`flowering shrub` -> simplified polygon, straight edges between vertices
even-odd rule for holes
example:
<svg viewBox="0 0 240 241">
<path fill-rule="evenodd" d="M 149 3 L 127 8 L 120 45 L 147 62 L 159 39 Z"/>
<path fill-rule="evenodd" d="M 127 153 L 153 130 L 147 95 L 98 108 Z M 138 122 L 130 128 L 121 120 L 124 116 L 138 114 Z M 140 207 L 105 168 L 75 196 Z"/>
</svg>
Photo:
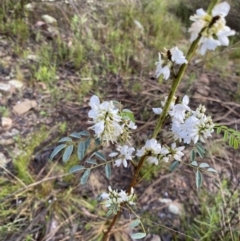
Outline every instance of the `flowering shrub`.
<svg viewBox="0 0 240 241">
<path fill-rule="evenodd" d="M 85 160 L 85 164 L 73 166 L 69 172 L 82 172 L 81 179 L 81 184 L 86 183 L 90 174 L 92 169 L 100 166 L 104 166 L 106 175 L 109 179 L 111 175 L 111 166 L 113 165 L 118 168 L 125 168 L 129 165 L 133 165 L 135 170 L 132 180 L 127 191 L 121 190 L 113 190 L 109 185 L 108 192 L 101 193 L 98 198 L 104 206 L 108 209 L 106 216 L 115 215 L 108 229 L 103 235 L 103 240 L 107 240 L 109 234 L 118 217 L 120 216 L 123 206 L 130 208 L 135 203 L 136 197 L 134 189 L 139 180 L 139 173 L 145 161 L 155 165 L 159 165 L 159 163 L 172 162 L 171 171 L 178 166 L 187 151 L 187 145 L 191 145 L 190 156 L 190 164 L 195 170 L 197 188 L 201 187 L 202 179 L 202 170 L 214 173 L 218 172 L 207 163 L 197 163 L 196 157 L 204 157 L 205 150 L 202 144 L 207 138 L 211 137 L 215 129 L 219 132 L 224 131 L 224 140 L 229 140 L 229 144 L 237 148 L 240 141 L 240 134 L 232 129 L 214 124 L 210 116 L 206 115 L 207 109 L 201 104 L 194 110 L 189 106 L 190 102 L 189 98 L 186 94 L 181 101 L 177 100 L 175 94 L 186 68 L 194 53 L 198 49 L 201 55 L 206 54 L 207 50 L 215 50 L 217 46 L 225 46 L 229 45 L 229 41 L 228 37 L 234 35 L 235 31 L 231 30 L 226 24 L 225 18 L 229 11 L 230 7 L 228 3 L 224 2 L 217 4 L 217 1 L 213 1 L 207 12 L 202 9 L 198 9 L 195 14 L 189 18 L 193 22 L 189 29 L 191 46 L 186 56 L 177 46 L 174 47 L 158 54 L 159 61 L 156 64 L 156 78 L 162 75 L 164 80 L 173 79 L 169 94 L 161 103 L 159 107 L 152 108 L 154 114 L 159 116 L 155 129 L 143 147 L 132 146 L 131 137 L 132 131 L 137 129 L 133 112 L 127 109 L 123 109 L 120 103 L 113 101 L 105 101 L 101 102 L 98 96 L 93 95 L 90 99 L 89 105 L 91 108 L 88 113 L 90 126 L 89 131 L 82 131 L 78 133 L 73 133 L 68 137 L 63 138 L 58 142 L 62 143 L 55 148 L 51 156 L 52 160 L 60 151 L 64 149 L 62 158 L 64 162 L 68 161 L 74 150 L 75 142 L 72 138 L 77 139 L 77 153 L 79 161 Z M 172 136 L 170 145 L 162 142 L 158 137 L 159 134 L 167 117 L 171 118 L 171 125 L 170 129 Z M 100 145 L 109 147 L 116 146 L 107 159 L 101 150 L 95 151 L 90 155 L 85 153 L 89 147 L 91 139 L 95 139 L 96 148 L 100 148 Z M 143 238 L 146 234 L 143 226 L 138 216 L 131 225 L 132 228 L 140 224 L 143 228 L 143 232 L 133 234 L 131 238 L 138 239 Z M 174 74 L 174 69 L 175 65 L 180 66 L 178 73 Z M 90 136 L 93 131 L 93 137 Z"/>
</svg>

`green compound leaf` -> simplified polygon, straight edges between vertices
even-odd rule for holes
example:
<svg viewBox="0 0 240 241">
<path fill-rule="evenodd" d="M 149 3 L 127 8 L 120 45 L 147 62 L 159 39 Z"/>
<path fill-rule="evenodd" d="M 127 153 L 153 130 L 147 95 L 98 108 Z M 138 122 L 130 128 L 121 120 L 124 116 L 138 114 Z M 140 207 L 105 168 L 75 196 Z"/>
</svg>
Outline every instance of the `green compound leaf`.
<svg viewBox="0 0 240 241">
<path fill-rule="evenodd" d="M 131 235 L 131 238 L 134 239 L 140 239 L 145 237 L 146 235 L 146 233 L 135 233 Z"/>
<path fill-rule="evenodd" d="M 94 155 L 100 159 L 104 161 L 106 161 L 106 159 L 104 155 L 100 152 L 95 152 Z"/>
<path fill-rule="evenodd" d="M 225 126 L 215 126 L 216 130 L 217 128 L 217 133 L 225 132 L 224 133 L 223 139 L 226 143 L 228 140 L 228 145 L 234 148 L 235 149 L 237 149 L 239 147 L 240 141 L 240 132 L 231 128 L 229 128 Z"/>
<path fill-rule="evenodd" d="M 66 144 L 62 144 L 58 146 L 53 150 L 53 151 L 50 156 L 50 160 L 52 160 L 61 150 L 67 146 Z"/>
<path fill-rule="evenodd" d="M 87 169 L 83 174 L 80 180 L 81 185 L 82 184 L 85 184 L 87 181 L 89 177 L 90 173 L 90 169 Z"/>
<path fill-rule="evenodd" d="M 82 160 L 85 154 L 85 142 L 79 142 L 77 151 L 78 159 L 81 160 Z"/>
<path fill-rule="evenodd" d="M 170 165 L 169 170 L 172 172 L 179 166 L 180 162 L 179 161 L 175 161 Z"/>
<path fill-rule="evenodd" d="M 70 136 L 75 138 L 80 139 L 81 137 L 80 133 L 74 132 L 75 133 L 71 133 Z"/>
<path fill-rule="evenodd" d="M 98 164 L 97 163 L 96 161 L 92 159 L 89 159 L 85 162 L 87 163 L 96 165 L 94 164 Z"/>
<path fill-rule="evenodd" d="M 69 145 L 71 146 L 68 146 L 65 150 L 62 158 L 63 162 L 67 162 L 71 156 L 71 155 L 73 151 L 73 145 Z"/>
<path fill-rule="evenodd" d="M 202 185 L 202 173 L 198 170 L 197 169 L 196 176 L 196 185 L 197 189 L 201 187 Z"/>
<path fill-rule="evenodd" d="M 72 173 L 80 171 L 84 169 L 85 169 L 85 167 L 81 165 L 77 165 L 73 166 L 72 168 L 70 168 L 69 172 Z"/>
<path fill-rule="evenodd" d="M 205 168 L 210 167 L 208 163 L 201 163 L 199 166 L 199 168 Z"/>
<path fill-rule="evenodd" d="M 133 220 L 130 224 L 131 225 L 129 225 L 131 229 L 137 226 L 141 223 L 140 219 L 135 219 L 137 220 Z"/>
<path fill-rule="evenodd" d="M 69 137 L 65 137 L 61 138 L 58 142 L 72 142 L 72 139 Z"/>
<path fill-rule="evenodd" d="M 191 162 L 195 161 L 196 155 L 196 153 L 194 149 L 192 149 L 190 153 L 190 160 Z"/>
<path fill-rule="evenodd" d="M 107 178 L 109 179 L 111 176 L 111 167 L 109 163 L 105 165 L 105 173 Z"/>
</svg>

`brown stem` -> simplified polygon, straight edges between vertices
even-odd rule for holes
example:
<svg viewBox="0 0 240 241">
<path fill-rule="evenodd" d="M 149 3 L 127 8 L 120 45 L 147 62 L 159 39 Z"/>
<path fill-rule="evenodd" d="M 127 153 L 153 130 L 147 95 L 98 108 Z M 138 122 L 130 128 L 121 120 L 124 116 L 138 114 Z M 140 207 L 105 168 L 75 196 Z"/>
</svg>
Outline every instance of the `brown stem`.
<svg viewBox="0 0 240 241">
<path fill-rule="evenodd" d="M 121 206 L 120 209 L 114 217 L 106 232 L 104 234 L 102 241 L 107 241 L 108 236 L 112 228 L 117 220 L 120 216 L 121 212 Z"/>
</svg>

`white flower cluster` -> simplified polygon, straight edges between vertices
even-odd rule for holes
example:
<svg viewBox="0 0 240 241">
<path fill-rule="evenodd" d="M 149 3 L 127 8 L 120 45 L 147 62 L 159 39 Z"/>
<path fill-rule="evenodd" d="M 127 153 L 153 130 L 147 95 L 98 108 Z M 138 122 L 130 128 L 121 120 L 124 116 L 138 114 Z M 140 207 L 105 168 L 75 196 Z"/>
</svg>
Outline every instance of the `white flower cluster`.
<svg viewBox="0 0 240 241">
<path fill-rule="evenodd" d="M 164 79 L 167 80 L 170 76 L 170 69 L 172 65 L 172 63 L 174 63 L 178 65 L 183 65 L 181 64 L 187 63 L 187 61 L 182 51 L 177 48 L 179 47 L 173 47 L 172 49 L 168 50 L 164 53 L 162 53 L 162 54 L 166 59 L 167 57 L 167 63 L 164 67 L 162 66 L 164 62 L 163 60 L 162 62 L 161 53 L 159 53 L 159 60 L 160 61 L 156 62 L 156 70 L 155 74 L 157 78 L 162 74 Z"/>
<path fill-rule="evenodd" d="M 96 138 L 98 138 L 107 143 L 112 142 L 112 143 L 117 142 L 118 138 L 122 135 L 125 136 L 126 139 L 129 138 L 129 129 L 136 129 L 137 127 L 133 122 L 129 120 L 123 119 L 120 113 L 118 108 L 116 108 L 113 102 L 114 101 L 105 101 L 101 103 L 100 102 L 99 98 L 95 95 L 93 95 L 90 100 L 89 104 L 91 108 L 91 109 L 88 113 L 89 118 L 90 118 L 94 119 L 89 123 L 93 123 L 94 125 L 90 127 L 95 133 Z"/>
<path fill-rule="evenodd" d="M 229 41 L 228 37 L 234 35 L 235 35 L 235 31 L 231 30 L 227 25 L 226 27 L 226 22 L 225 18 L 228 14 L 231 6 L 227 2 L 223 2 L 216 5 L 212 10 L 210 15 L 201 8 L 197 10 L 195 15 L 191 16 L 190 19 L 193 23 L 189 29 L 190 34 L 191 32 L 191 37 L 190 41 L 192 42 L 197 39 L 197 38 L 201 33 L 201 38 L 199 42 L 200 48 L 200 52 L 203 56 L 207 50 L 214 50 L 218 46 L 229 46 Z"/>
<path fill-rule="evenodd" d="M 170 146 L 172 147 L 164 146 L 163 147 L 154 139 L 149 139 L 151 140 L 147 140 L 145 146 L 138 150 L 136 155 L 140 157 L 141 157 L 146 154 L 147 155 L 148 155 L 147 159 L 146 159 L 149 163 L 157 165 L 159 160 L 163 160 L 163 161 L 167 162 L 171 159 L 175 159 L 176 160 L 181 161 L 181 157 L 185 154 L 181 153 L 184 148 L 184 146 L 178 147 L 176 147 L 176 143 L 174 143 Z"/>
<path fill-rule="evenodd" d="M 192 140 L 195 144 L 199 140 L 204 142 L 206 138 L 211 136 L 211 134 L 214 130 L 214 124 L 212 121 L 211 117 L 207 117 L 205 114 L 206 109 L 204 106 L 200 105 L 195 111 L 191 110 L 189 106 L 188 107 L 189 101 L 189 97 L 185 95 L 183 98 L 182 103 L 178 104 L 171 103 L 170 107 L 169 114 L 172 118 L 172 126 L 171 131 L 173 132 L 175 140 L 184 141 L 182 142 L 189 144 Z M 153 108 L 153 112 L 156 114 L 161 114 L 162 108 Z M 162 102 L 162 107 L 166 102 Z"/>
<path fill-rule="evenodd" d="M 119 192 L 116 190 L 112 190 L 112 189 L 109 185 L 108 189 L 108 193 L 104 192 L 100 195 L 101 199 L 105 200 L 101 203 L 105 205 L 105 207 L 118 206 L 122 203 L 125 202 L 126 202 L 130 205 L 136 204 L 134 203 L 135 197 L 134 190 L 132 187 L 130 194 L 129 194 L 122 190 Z"/>
</svg>

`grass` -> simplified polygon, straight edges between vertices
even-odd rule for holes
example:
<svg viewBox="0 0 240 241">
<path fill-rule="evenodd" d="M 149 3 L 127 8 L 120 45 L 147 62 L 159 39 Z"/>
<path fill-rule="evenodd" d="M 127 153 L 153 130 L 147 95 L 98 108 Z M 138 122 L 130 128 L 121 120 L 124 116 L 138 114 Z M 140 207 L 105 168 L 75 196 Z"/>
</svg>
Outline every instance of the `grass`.
<svg viewBox="0 0 240 241">
<path fill-rule="evenodd" d="M 133 1 L 127 0 L 86 3 L 86 5 L 77 4 L 70 10 L 64 3 L 38 3 L 33 11 L 24 10 L 25 1 L 4 0 L 0 11 L 0 31 L 8 43 L 16 62 L 12 63 L 14 67 L 16 79 L 23 81 L 26 85 L 35 86 L 40 82 L 44 83 L 47 87 L 46 91 L 38 90 L 44 95 L 50 93 L 51 102 L 46 104 L 51 111 L 59 104 L 61 100 L 83 104 L 85 97 L 92 93 L 96 93 L 103 97 L 108 93 L 112 82 L 119 78 L 123 81 L 124 86 L 132 93 L 138 93 L 145 89 L 140 81 L 132 83 L 131 79 L 137 76 L 142 76 L 147 79 L 151 74 L 159 53 L 164 47 L 168 48 L 184 40 L 185 36 L 181 22 L 167 9 L 176 7 L 176 1 L 171 3 L 167 0 L 141 1 Z M 75 176 L 62 177 L 77 160 L 73 159 L 65 165 L 50 162 L 40 174 L 35 172 L 31 161 L 36 148 L 44 142 L 51 133 L 46 127 L 31 134 L 29 138 L 17 137 L 16 146 L 22 151 L 18 157 L 13 156 L 13 175 L 2 172 L 0 178 L 0 221 L 0 236 L 6 241 L 21 235 L 22 240 L 33 240 L 34 235 L 40 240 L 55 234 L 50 226 L 57 224 L 59 234 L 63 230 L 66 236 L 76 223 L 82 233 L 72 234 L 81 239 L 84 235 L 85 240 L 101 240 L 102 232 L 106 227 L 103 210 L 98 206 L 97 202 L 84 197 L 87 191 L 80 188 Z M 222 194 L 231 190 L 224 182 L 221 191 L 214 196 L 202 192 L 199 198 L 201 205 L 201 214 L 196 217 L 192 224 L 187 223 L 184 229 L 185 233 L 203 240 L 211 240 L 216 234 L 223 222 L 223 214 L 228 218 L 231 214 L 231 208 L 235 209 L 238 196 L 234 193 L 229 200 L 229 209 L 225 209 Z M 206 68 L 212 69 L 216 67 L 224 73 L 224 65 L 229 60 L 227 56 L 223 65 L 221 55 L 204 64 Z M 151 166 L 147 165 L 141 174 L 149 182 L 155 179 L 162 167 L 158 166 L 151 171 L 146 171 Z M 57 19 L 57 25 L 45 24 L 41 27 L 35 27 L 43 14 L 49 14 Z M 122 227 L 114 231 L 116 240 L 122 240 L 121 233 L 129 227 L 123 220 Z M 60 137 L 68 131 L 67 122 L 61 122 L 58 127 Z M 165 229 L 149 224 L 149 232 L 161 233 Z M 229 58 L 238 61 L 239 57 L 239 47 L 236 51 L 232 52 Z M 7 117 L 10 111 L 8 107 L 0 107 L 0 114 Z M 178 10 L 186 22 L 189 11 L 182 8 Z M 232 229 L 232 236 L 227 236 L 226 241 L 235 239 L 239 233 Z M 145 213 L 146 217 L 157 222 L 156 215 Z M 44 110 L 39 113 L 41 117 L 49 117 L 51 114 Z M 145 108 L 141 115 L 145 119 L 149 114 Z M 196 75 L 192 74 L 189 78 L 189 87 Z M 29 55 L 37 56 L 36 60 L 28 60 Z M 56 179 L 44 180 L 57 175 Z M 24 69 L 29 70 L 26 76 Z M 90 197 L 95 195 L 89 192 Z M 127 240 L 127 236 L 122 238 Z"/>
</svg>

